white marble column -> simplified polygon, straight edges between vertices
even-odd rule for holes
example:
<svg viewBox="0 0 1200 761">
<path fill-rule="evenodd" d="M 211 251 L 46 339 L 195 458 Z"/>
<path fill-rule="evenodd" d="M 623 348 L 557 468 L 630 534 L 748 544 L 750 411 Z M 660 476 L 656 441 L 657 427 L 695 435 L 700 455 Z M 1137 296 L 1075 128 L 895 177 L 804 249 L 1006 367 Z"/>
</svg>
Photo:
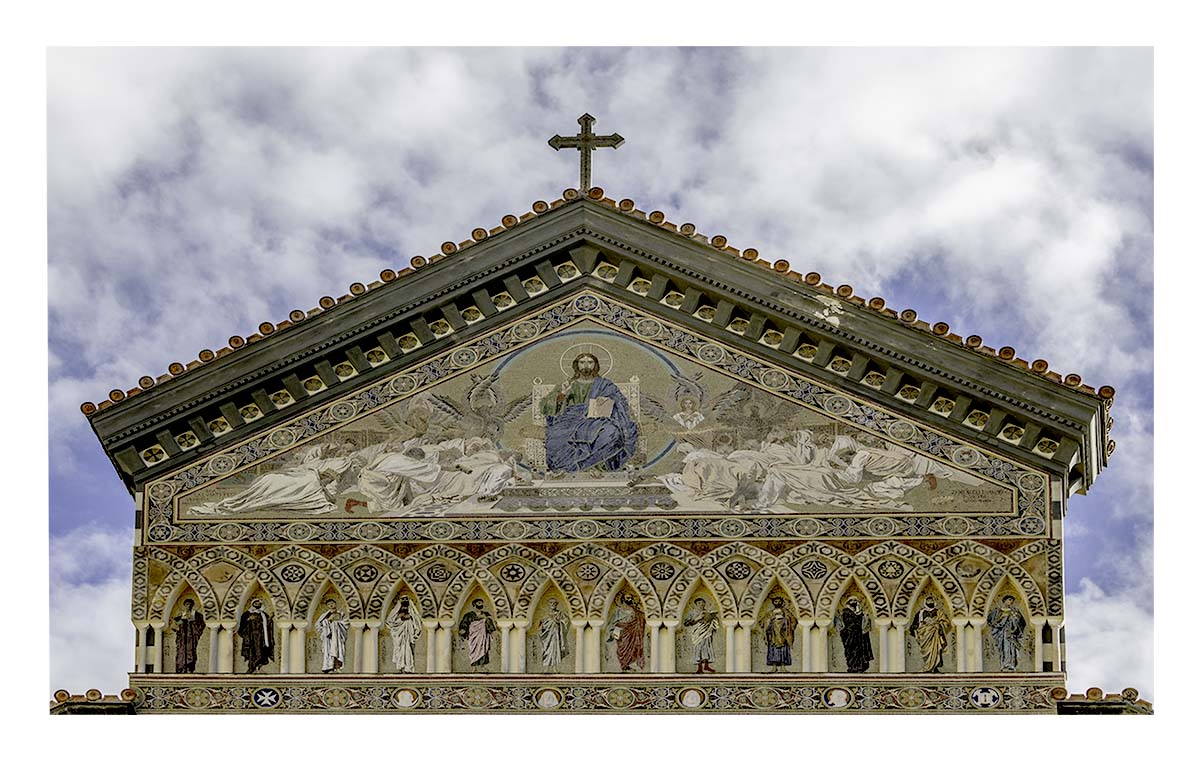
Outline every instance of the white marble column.
<svg viewBox="0 0 1200 761">
<path fill-rule="evenodd" d="M 234 632 L 237 626 L 233 621 L 221 622 L 218 640 L 219 644 L 218 665 L 217 673 L 234 673 Z"/>
<path fill-rule="evenodd" d="M 585 633 L 584 673 L 600 673 L 602 661 L 601 656 L 601 638 L 603 630 L 603 620 L 590 620 Z"/>
<path fill-rule="evenodd" d="M 453 664 L 452 653 L 453 642 L 452 635 L 453 620 L 442 620 L 437 631 L 437 663 L 436 673 L 451 673 Z"/>
<path fill-rule="evenodd" d="M 207 622 L 206 627 L 209 639 L 209 658 L 208 673 L 212 674 L 219 673 L 220 633 L 222 627 L 220 622 Z"/>
<path fill-rule="evenodd" d="M 907 669 L 906 660 L 906 619 L 895 618 L 890 633 L 890 647 L 889 664 L 891 668 L 890 673 L 905 673 Z"/>
<path fill-rule="evenodd" d="M 813 657 L 812 661 L 813 671 L 817 673 L 827 673 L 829 669 L 829 637 L 832 619 L 818 619 L 814 621 L 815 627 L 813 631 Z"/>
<path fill-rule="evenodd" d="M 574 673 L 579 674 L 585 673 L 584 659 L 585 653 L 585 635 L 587 624 L 586 619 L 572 619 L 571 622 L 574 633 L 575 648 L 574 657 L 575 666 Z"/>
<path fill-rule="evenodd" d="M 1033 655 L 1033 671 L 1040 672 L 1043 670 L 1044 657 L 1044 648 L 1042 639 L 1044 627 L 1046 623 L 1046 617 L 1040 616 L 1031 616 L 1031 630 L 1034 648 Z"/>
<path fill-rule="evenodd" d="M 152 623 L 151 626 L 155 634 L 155 644 L 151 654 L 154 672 L 159 674 L 163 673 L 163 664 L 164 644 L 163 637 L 165 630 L 165 623 Z"/>
<path fill-rule="evenodd" d="M 307 672 L 306 644 L 306 631 L 308 624 L 304 621 L 296 621 L 292 623 L 290 653 L 290 663 L 289 674 L 303 674 Z"/>
<path fill-rule="evenodd" d="M 147 646 L 146 642 L 147 634 L 150 628 L 148 624 L 143 622 L 135 623 L 136 638 L 135 643 L 135 672 L 144 673 L 147 660 Z"/>
<path fill-rule="evenodd" d="M 813 638 L 812 631 L 814 624 L 813 619 L 799 619 L 797 624 L 795 645 L 800 649 L 800 671 L 806 673 L 814 672 L 812 659 L 813 647 Z"/>
<path fill-rule="evenodd" d="M 1052 632 L 1052 651 L 1051 655 L 1052 667 L 1055 672 L 1062 672 L 1062 644 L 1061 639 L 1062 619 L 1049 619 L 1048 622 L 1050 624 Z"/>
<path fill-rule="evenodd" d="M 969 623 L 969 619 L 963 618 L 953 618 L 952 622 L 955 628 L 955 635 L 956 671 L 959 673 L 965 673 L 967 660 L 966 644 L 966 636 L 965 632 L 966 628 Z"/>
<path fill-rule="evenodd" d="M 664 673 L 660 661 L 661 641 L 662 619 L 647 618 L 645 624 L 649 642 L 649 650 L 647 664 L 647 671 L 651 673 Z"/>
<path fill-rule="evenodd" d="M 660 635 L 659 649 L 660 653 L 660 664 L 662 673 L 676 673 L 678 668 L 676 656 L 676 639 L 680 620 L 664 620 Z"/>
<path fill-rule="evenodd" d="M 890 641 L 892 625 L 892 618 L 875 618 L 875 626 L 878 644 L 877 649 L 877 664 L 879 673 L 891 673 L 891 654 Z"/>
<path fill-rule="evenodd" d="M 343 664 L 350 667 L 349 672 L 357 674 L 363 673 L 363 662 L 362 658 L 363 648 L 363 634 L 365 627 L 365 621 L 359 620 L 352 620 L 349 625 L 349 645 L 352 651 L 350 658 L 350 663 Z"/>
<path fill-rule="evenodd" d="M 363 637 L 362 673 L 379 673 L 379 666 L 378 647 L 380 630 L 383 622 L 366 622 L 366 629 Z"/>
<path fill-rule="evenodd" d="M 527 638 L 528 624 L 524 622 L 514 622 L 514 626 L 511 643 L 512 649 L 512 654 L 510 658 L 510 665 L 513 667 L 511 673 L 526 673 L 527 667 Z"/>
<path fill-rule="evenodd" d="M 291 673 L 291 638 L 292 623 L 284 621 L 277 622 L 278 627 L 279 647 L 279 666 L 281 674 Z"/>
<path fill-rule="evenodd" d="M 753 628 L 755 624 L 755 619 L 742 619 L 735 633 L 737 640 L 737 646 L 735 650 L 736 664 L 736 673 L 753 673 L 752 647 Z"/>
<path fill-rule="evenodd" d="M 438 656 L 439 642 L 438 637 L 439 623 L 436 619 L 432 620 L 427 619 L 422 622 L 425 637 L 426 651 L 426 662 L 425 673 L 437 673 L 438 663 Z"/>
<path fill-rule="evenodd" d="M 497 621 L 497 625 L 500 633 L 500 673 L 511 673 L 511 653 L 510 649 L 511 635 L 513 624 L 511 620 L 502 619 Z"/>
<path fill-rule="evenodd" d="M 973 673 L 981 673 L 983 669 L 983 654 L 984 644 L 983 640 L 986 630 L 985 625 L 987 621 L 983 618 L 976 617 L 970 619 L 971 626 L 968 632 L 968 656 L 967 660 L 968 670 Z"/>
<path fill-rule="evenodd" d="M 738 620 L 723 620 L 722 623 L 724 627 L 725 637 L 725 669 L 726 673 L 737 673 L 738 669 Z"/>
</svg>

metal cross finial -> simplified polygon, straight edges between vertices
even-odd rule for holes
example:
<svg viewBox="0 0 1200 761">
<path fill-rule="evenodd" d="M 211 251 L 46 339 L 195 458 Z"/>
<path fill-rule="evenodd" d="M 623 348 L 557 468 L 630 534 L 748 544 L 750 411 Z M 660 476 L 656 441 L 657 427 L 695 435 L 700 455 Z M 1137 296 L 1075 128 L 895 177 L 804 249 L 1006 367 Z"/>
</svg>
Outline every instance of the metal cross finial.
<svg viewBox="0 0 1200 761">
<path fill-rule="evenodd" d="M 618 148 L 624 143 L 624 138 L 616 133 L 609 135 L 594 135 L 591 128 L 596 119 L 589 114 L 585 113 L 577 120 L 581 127 L 580 133 L 571 137 L 556 135 L 549 140 L 549 145 L 557 151 L 563 148 L 577 148 L 580 152 L 580 191 L 586 193 L 591 187 L 591 152 L 597 148 L 604 147 Z"/>
</svg>

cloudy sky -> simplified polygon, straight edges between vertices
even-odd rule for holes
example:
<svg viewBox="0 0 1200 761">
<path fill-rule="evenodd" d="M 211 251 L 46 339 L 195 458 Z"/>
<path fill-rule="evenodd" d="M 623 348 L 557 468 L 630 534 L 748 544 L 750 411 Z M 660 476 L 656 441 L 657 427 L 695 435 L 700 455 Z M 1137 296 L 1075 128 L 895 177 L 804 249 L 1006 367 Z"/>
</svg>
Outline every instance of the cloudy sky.
<svg viewBox="0 0 1200 761">
<path fill-rule="evenodd" d="M 626 145 L 597 153 L 593 184 L 711 234 L 854 288 L 996 346 L 1013 345 L 1025 359 L 1046 358 L 1052 369 L 1116 388 L 1116 455 L 1089 495 L 1072 497 L 1067 523 L 1068 657 L 1070 689 L 1136 687 L 1153 699 L 1152 631 L 1153 189 L 1153 58 L 1149 49 L 526 49 L 54 49 L 48 55 L 50 618 L 50 689 L 119 691 L 132 667 L 133 635 L 128 616 L 132 504 L 78 408 L 167 368 L 286 315 L 438 248 L 576 184 L 576 155 L 546 147 L 551 134 L 573 134 L 580 112 L 596 115 L 598 132 L 620 131 Z"/>
</svg>

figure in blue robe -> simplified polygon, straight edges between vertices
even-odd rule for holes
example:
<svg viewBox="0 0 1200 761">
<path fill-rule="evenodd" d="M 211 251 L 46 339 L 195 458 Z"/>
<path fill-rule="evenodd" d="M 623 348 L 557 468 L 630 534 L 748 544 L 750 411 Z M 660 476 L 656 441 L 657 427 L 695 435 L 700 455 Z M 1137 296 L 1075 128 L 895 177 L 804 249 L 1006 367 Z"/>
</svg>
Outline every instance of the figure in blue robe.
<svg viewBox="0 0 1200 761">
<path fill-rule="evenodd" d="M 576 472 L 591 469 L 610 471 L 620 470 L 634 455 L 637 445 L 638 427 L 630 413 L 628 401 L 614 382 L 599 375 L 599 361 L 594 354 L 582 353 L 572 363 L 573 377 L 559 386 L 553 394 L 543 398 L 540 408 L 546 419 L 545 445 L 547 468 L 552 471 Z"/>
</svg>

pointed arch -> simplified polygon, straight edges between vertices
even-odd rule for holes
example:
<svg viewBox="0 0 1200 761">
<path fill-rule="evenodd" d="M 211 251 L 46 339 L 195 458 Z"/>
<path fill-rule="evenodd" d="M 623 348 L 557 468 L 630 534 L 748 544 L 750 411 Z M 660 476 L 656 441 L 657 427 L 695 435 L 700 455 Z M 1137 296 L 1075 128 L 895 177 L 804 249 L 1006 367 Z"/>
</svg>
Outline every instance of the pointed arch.
<svg viewBox="0 0 1200 761">
<path fill-rule="evenodd" d="M 464 610 L 470 601 L 479 597 L 483 597 L 495 612 L 497 618 L 509 618 L 511 613 L 508 599 L 498 581 L 491 577 L 492 585 L 487 584 L 481 579 L 477 577 L 468 577 L 460 593 L 456 597 L 453 608 L 445 610 L 446 599 L 443 600 L 443 610 L 447 612 L 440 617 L 451 619 L 455 628 L 464 614 Z M 495 598 L 496 590 L 500 593 L 501 599 Z"/>
<path fill-rule="evenodd" d="M 866 567 L 878 560 L 891 555 L 906 561 L 913 567 L 901 580 L 886 615 L 898 616 L 900 611 L 906 610 L 911 597 L 924 576 L 933 577 L 944 591 L 948 604 L 948 609 L 955 616 L 965 616 L 967 609 L 967 594 L 956 575 L 936 560 L 908 545 L 889 540 L 873 546 L 855 555 L 856 564 Z"/>
<path fill-rule="evenodd" d="M 193 567 L 186 566 L 171 572 L 157 588 L 149 606 L 149 620 L 159 622 L 165 625 L 168 616 L 185 589 L 191 589 L 195 594 L 200 604 L 200 609 L 206 618 L 216 619 L 219 605 L 218 599 L 208 580 Z"/>
<path fill-rule="evenodd" d="M 949 616 L 958 616 L 962 615 L 951 606 L 949 598 L 945 590 L 934 577 L 927 574 L 920 573 L 916 585 L 913 590 L 905 599 L 902 607 L 895 607 L 894 616 L 902 618 L 905 622 L 905 629 L 912 622 L 917 604 L 926 596 L 933 594 L 939 599 L 942 606 Z"/>
<path fill-rule="evenodd" d="M 704 557 L 712 558 L 711 564 L 715 567 L 730 557 L 741 555 L 753 560 L 761 566 L 748 581 L 745 590 L 736 604 L 739 618 L 756 618 L 772 584 L 777 582 L 788 592 L 788 596 L 802 617 L 811 617 L 813 613 L 813 602 L 807 587 L 791 565 L 780 556 L 774 555 L 759 548 L 738 541 L 719 547 Z"/>
<path fill-rule="evenodd" d="M 870 569 L 863 565 L 841 566 L 827 577 L 817 596 L 816 617 L 823 619 L 832 619 L 836 611 L 836 605 L 844 596 L 846 589 L 853 584 L 858 586 L 866 603 L 872 607 L 874 617 L 887 616 L 890 609 L 882 584 Z"/>
<path fill-rule="evenodd" d="M 323 611 L 322 602 L 327 599 L 338 598 L 340 610 L 343 604 L 348 610 L 349 604 L 342 594 L 340 588 L 328 578 L 319 584 L 314 593 L 305 602 L 303 606 L 306 611 L 305 618 L 299 620 L 306 621 L 310 628 L 315 624 L 316 620 Z M 298 600 L 297 608 L 301 607 Z"/>
<path fill-rule="evenodd" d="M 722 620 L 726 621 L 737 617 L 736 597 L 726 580 L 712 567 L 702 563 L 697 566 L 689 566 L 673 580 L 664 598 L 662 606 L 664 616 L 673 620 L 680 618 L 685 611 L 687 600 L 691 595 L 691 591 L 701 583 L 705 584 L 715 600 Z"/>
<path fill-rule="evenodd" d="M 386 616 L 402 584 L 412 591 L 420 608 L 422 618 L 436 618 L 438 602 L 429 583 L 419 574 L 406 572 L 402 570 L 391 570 L 377 581 L 364 605 L 364 614 L 366 619 L 382 621 Z"/>
<path fill-rule="evenodd" d="M 528 621 L 530 617 L 549 587 L 553 585 L 567 602 L 570 616 L 577 619 L 586 618 L 586 601 L 581 590 L 569 574 L 563 573 L 552 574 L 539 569 L 527 579 L 518 592 L 514 613 L 514 617 Z M 551 564 L 551 570 L 558 570 Z"/>
<path fill-rule="evenodd" d="M 502 583 L 486 568 L 467 566 L 450 580 L 438 608 L 438 618 L 457 621 L 463 606 L 470 595 L 470 590 L 477 586 L 484 591 L 495 609 L 498 618 L 512 618 L 512 605 Z"/>
<path fill-rule="evenodd" d="M 1014 585 L 1020 592 L 1023 601 L 1032 615 L 1046 616 L 1046 602 L 1035 580 L 1023 567 L 1005 558 L 1005 562 L 995 564 L 983 574 L 976 586 L 971 598 L 970 613 L 975 616 L 986 616 L 996 589 L 1000 586 L 1005 578 L 1011 579 Z"/>
<path fill-rule="evenodd" d="M 647 616 L 652 618 L 661 617 L 661 603 L 652 583 L 631 560 L 590 542 L 575 546 L 555 556 L 553 560 L 561 569 L 581 559 L 591 558 L 601 562 L 610 569 L 599 581 L 587 599 L 587 614 L 589 618 L 604 618 L 618 586 L 622 580 L 627 580 L 640 596 Z"/>
<path fill-rule="evenodd" d="M 296 593 L 296 602 L 289 615 L 295 620 L 307 620 L 310 616 L 310 607 L 318 587 L 329 581 L 336 586 L 347 606 L 349 617 L 360 619 L 364 617 L 363 602 L 356 585 L 346 572 L 332 561 L 319 554 L 298 546 L 291 558 L 305 561 L 316 568 L 316 572 L 309 575 Z"/>
</svg>

